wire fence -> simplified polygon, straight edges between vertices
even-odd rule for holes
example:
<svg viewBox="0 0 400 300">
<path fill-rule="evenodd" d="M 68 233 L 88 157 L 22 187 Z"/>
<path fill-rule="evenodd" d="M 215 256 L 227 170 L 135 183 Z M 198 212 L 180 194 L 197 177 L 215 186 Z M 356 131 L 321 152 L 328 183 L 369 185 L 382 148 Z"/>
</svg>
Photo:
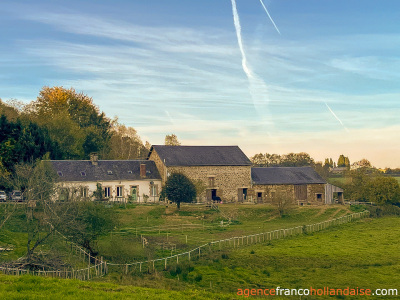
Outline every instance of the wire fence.
<svg viewBox="0 0 400 300">
<path fill-rule="evenodd" d="M 123 264 L 113 263 L 108 263 L 108 266 L 113 267 L 121 268 L 121 270 L 127 274 L 131 271 L 147 272 L 151 272 L 157 269 L 166 270 L 169 264 L 178 264 L 184 261 L 190 261 L 194 259 L 200 259 L 203 253 L 215 250 L 230 249 L 235 249 L 242 246 L 250 245 L 297 235 L 307 234 L 323 230 L 333 226 L 335 226 L 343 224 L 369 216 L 369 211 L 365 211 L 351 214 L 321 222 L 312 224 L 283 229 L 279 229 L 261 233 L 234 237 L 208 242 L 189 251 L 161 258 Z"/>
<path fill-rule="evenodd" d="M 161 258 L 121 264 L 107 262 L 102 258 L 94 257 L 84 249 L 70 241 L 64 236 L 60 232 L 56 232 L 65 239 L 65 243 L 69 246 L 71 251 L 80 256 L 83 261 L 87 261 L 88 267 L 79 269 L 60 270 L 54 271 L 36 270 L 34 271 L 16 268 L 0 267 L 0 271 L 5 274 L 14 275 L 18 275 L 29 274 L 39 276 L 44 276 L 87 280 L 105 275 L 109 272 L 109 267 L 114 268 L 118 271 L 126 274 L 134 272 L 153 272 L 157 270 L 167 270 L 168 266 L 178 264 L 187 261 L 197 260 L 209 253 L 213 251 L 219 251 L 225 249 L 236 249 L 240 247 L 303 234 L 307 234 L 320 231 L 325 229 L 368 217 L 370 212 L 366 211 L 351 214 L 321 222 L 308 225 L 298 226 L 290 228 L 280 229 L 255 234 L 239 236 L 209 242 L 201 245 L 189 251 Z"/>
</svg>

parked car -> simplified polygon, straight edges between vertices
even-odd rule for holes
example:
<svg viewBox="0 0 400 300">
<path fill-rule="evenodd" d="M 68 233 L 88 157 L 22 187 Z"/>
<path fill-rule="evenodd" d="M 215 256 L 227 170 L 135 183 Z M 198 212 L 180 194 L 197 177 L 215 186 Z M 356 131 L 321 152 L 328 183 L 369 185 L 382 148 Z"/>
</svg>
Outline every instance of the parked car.
<svg viewBox="0 0 400 300">
<path fill-rule="evenodd" d="M 11 194 L 11 200 L 19 202 L 22 202 L 23 200 L 21 191 L 17 190 L 14 190 Z"/>
<path fill-rule="evenodd" d="M 5 191 L 0 190 L 0 202 L 5 202 L 7 201 L 7 197 Z"/>
</svg>

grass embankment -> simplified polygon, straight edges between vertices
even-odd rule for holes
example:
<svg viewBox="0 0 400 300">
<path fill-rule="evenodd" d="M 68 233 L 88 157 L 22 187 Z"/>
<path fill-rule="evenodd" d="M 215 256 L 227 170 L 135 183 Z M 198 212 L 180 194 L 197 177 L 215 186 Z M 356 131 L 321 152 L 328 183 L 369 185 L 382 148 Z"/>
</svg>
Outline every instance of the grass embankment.
<svg viewBox="0 0 400 300">
<path fill-rule="evenodd" d="M 107 260 L 119 263 L 124 263 L 162 257 L 186 251 L 208 242 L 235 236 L 240 236 L 314 223 L 351 213 L 348 207 L 341 206 L 299 207 L 295 208 L 288 214 L 283 217 L 278 217 L 276 209 L 267 205 L 219 205 L 219 211 L 209 209 L 204 206 L 184 205 L 179 212 L 174 207 L 166 208 L 162 206 L 139 206 L 127 209 L 119 209 L 118 214 L 121 222 L 119 230 L 114 232 L 108 236 L 101 238 L 98 243 L 99 249 L 102 254 Z M 191 229 L 182 224 L 192 224 L 198 226 Z M 143 247 L 141 236 L 146 238 L 147 245 Z"/>
</svg>

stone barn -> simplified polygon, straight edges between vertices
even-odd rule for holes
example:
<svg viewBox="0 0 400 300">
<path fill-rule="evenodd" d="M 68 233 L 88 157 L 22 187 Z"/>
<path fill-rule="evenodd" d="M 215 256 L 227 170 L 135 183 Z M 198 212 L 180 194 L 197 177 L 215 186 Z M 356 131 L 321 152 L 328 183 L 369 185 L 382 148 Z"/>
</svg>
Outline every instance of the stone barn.
<svg viewBox="0 0 400 300">
<path fill-rule="evenodd" d="M 310 167 L 269 167 L 265 168 L 252 168 L 251 172 L 252 176 L 252 196 L 256 203 L 272 203 L 276 197 L 286 197 L 293 200 L 293 202 L 300 205 L 309 204 L 325 204 L 325 189 L 326 181 L 316 172 Z"/>
<path fill-rule="evenodd" d="M 251 187 L 251 162 L 238 146 L 175 146 L 153 145 L 148 156 L 148 160 L 154 161 L 156 165 L 164 185 L 169 175 L 174 172 L 183 173 L 199 187 L 202 192 L 198 196 L 200 200 L 222 200 L 222 202 L 243 202 L 247 200 L 249 190 Z"/>
</svg>

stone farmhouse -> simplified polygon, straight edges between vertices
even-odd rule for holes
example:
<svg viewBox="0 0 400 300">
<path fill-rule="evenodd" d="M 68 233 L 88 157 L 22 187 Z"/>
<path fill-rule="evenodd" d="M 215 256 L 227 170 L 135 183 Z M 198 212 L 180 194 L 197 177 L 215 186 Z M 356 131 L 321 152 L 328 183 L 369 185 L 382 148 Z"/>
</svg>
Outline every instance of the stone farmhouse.
<svg viewBox="0 0 400 300">
<path fill-rule="evenodd" d="M 161 176 L 162 184 L 166 182 L 167 178 L 171 173 L 176 172 L 182 173 L 192 180 L 195 184 L 204 186 L 204 191 L 199 196 L 200 199 L 209 201 L 221 198 L 225 202 L 247 201 L 249 189 L 251 188 L 251 162 L 238 146 L 175 146 L 153 145 L 147 159 L 154 162 Z"/>
<path fill-rule="evenodd" d="M 128 200 L 141 203 L 148 202 L 158 202 L 161 188 L 161 178 L 154 162 L 146 160 L 98 160 L 97 154 L 92 154 L 90 160 L 54 160 L 50 161 L 58 176 L 59 185 L 60 189 L 58 197 L 61 200 L 66 200 L 73 197 L 72 193 L 78 193 L 81 198 L 93 199 L 93 193 L 97 188 L 97 183 L 101 184 L 104 199 L 111 201 L 122 201 L 124 202 Z"/>
<path fill-rule="evenodd" d="M 192 180 L 200 192 L 198 196 L 198 201 L 203 202 L 217 201 L 228 202 L 272 203 L 278 197 L 285 197 L 299 205 L 312 204 L 334 204 L 334 193 L 340 202 L 343 202 L 343 190 L 339 188 L 329 184 L 310 167 L 282 167 L 252 168 L 250 161 L 238 146 L 175 146 L 153 145 L 146 160 L 99 160 L 97 154 L 92 154 L 90 160 L 58 160 L 50 161 L 58 176 L 60 190 L 58 198 L 62 200 L 72 198 L 71 191 L 78 192 L 81 198 L 94 199 L 93 194 L 97 188 L 97 184 L 101 185 L 104 199 L 112 201 L 132 201 L 142 203 L 159 201 L 159 194 L 169 175 L 175 172 L 183 173 Z"/>
</svg>

